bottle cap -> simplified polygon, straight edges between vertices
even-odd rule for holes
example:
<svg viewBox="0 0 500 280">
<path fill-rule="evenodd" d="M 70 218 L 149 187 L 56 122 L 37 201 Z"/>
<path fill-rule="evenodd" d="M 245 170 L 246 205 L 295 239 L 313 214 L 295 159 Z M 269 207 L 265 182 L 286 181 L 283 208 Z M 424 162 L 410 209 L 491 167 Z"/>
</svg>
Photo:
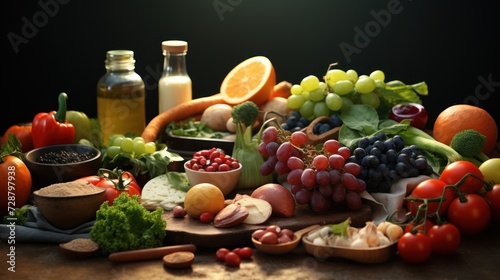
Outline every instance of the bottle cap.
<svg viewBox="0 0 500 280">
<path fill-rule="evenodd" d="M 162 44 L 162 49 L 165 53 L 165 51 L 170 52 L 187 52 L 188 48 L 188 44 L 186 41 L 176 40 L 170 40 L 166 41 L 163 41 Z"/>
<path fill-rule="evenodd" d="M 134 69 L 135 67 L 134 52 L 130 50 L 109 50 L 111 51 L 107 51 L 105 64 L 107 69 L 111 68 L 116 69 Z"/>
</svg>

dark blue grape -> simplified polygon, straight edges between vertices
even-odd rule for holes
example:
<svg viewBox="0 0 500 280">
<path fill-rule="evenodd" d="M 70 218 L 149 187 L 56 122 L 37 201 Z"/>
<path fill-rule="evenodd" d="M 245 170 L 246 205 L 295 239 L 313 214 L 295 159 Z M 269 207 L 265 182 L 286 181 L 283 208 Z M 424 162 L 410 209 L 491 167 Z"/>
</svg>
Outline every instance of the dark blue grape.
<svg viewBox="0 0 500 280">
<path fill-rule="evenodd" d="M 367 146 L 368 148 L 369 142 L 369 141 L 367 137 L 364 137 L 360 139 L 358 143 L 358 147 L 365 149 L 366 149 Z"/>
<path fill-rule="evenodd" d="M 319 134 L 323 134 L 323 133 L 327 132 L 332 129 L 331 125 L 327 123 L 324 123 L 320 125 L 318 129 Z"/>
<path fill-rule="evenodd" d="M 366 156 L 362 158 L 360 164 L 362 167 L 369 167 L 368 160 L 369 162 L 369 160 L 368 156 Z"/>
<path fill-rule="evenodd" d="M 427 160 L 425 158 L 421 157 L 417 157 L 414 162 L 415 162 L 415 167 L 419 170 L 423 170 L 427 168 L 428 164 Z"/>
<path fill-rule="evenodd" d="M 386 151 L 385 150 L 385 146 L 383 141 L 378 140 L 372 145 L 381 151 L 382 152 Z"/>
<path fill-rule="evenodd" d="M 306 125 L 306 126 L 310 124 L 310 121 L 305 117 L 301 117 L 299 118 L 299 122 L 300 122 Z"/>
<path fill-rule="evenodd" d="M 301 115 L 299 111 L 294 111 L 296 110 L 292 111 L 291 110 L 290 115 L 295 117 L 296 119 L 300 119 L 301 117 Z"/>
<path fill-rule="evenodd" d="M 409 163 L 409 159 L 410 159 L 409 155 L 408 155 L 404 153 L 399 153 L 397 157 L 397 163 L 400 163 L 401 162 L 406 164 Z"/>
<path fill-rule="evenodd" d="M 409 177 L 410 173 L 410 168 L 407 164 L 402 162 L 398 162 L 395 167 L 396 172 L 397 170 L 398 175 L 404 178 L 405 178 Z"/>
<path fill-rule="evenodd" d="M 398 156 L 398 152 L 396 150 L 392 149 L 388 150 L 387 149 L 385 156 L 386 154 L 387 162 L 391 163 L 395 163 L 397 160 Z"/>
<path fill-rule="evenodd" d="M 391 139 L 386 139 L 388 140 L 384 141 L 385 151 L 387 151 L 395 148 L 395 145 L 393 140 Z"/>
<path fill-rule="evenodd" d="M 359 147 L 355 149 L 354 148 L 353 155 L 359 160 L 361 160 L 364 156 L 365 158 L 366 152 L 363 148 L 359 148 Z"/>
<path fill-rule="evenodd" d="M 383 152 L 376 147 L 374 147 L 370 150 L 369 154 L 374 156 L 379 157 L 382 153 Z"/>
<path fill-rule="evenodd" d="M 420 148 L 418 146 L 414 145 L 410 145 L 409 148 L 412 152 L 413 153 L 417 156 L 421 154 Z"/>
<path fill-rule="evenodd" d="M 332 114 L 330 117 L 330 123 L 333 128 L 341 126 L 343 123 L 338 114 Z"/>
<path fill-rule="evenodd" d="M 368 160 L 368 166 L 371 168 L 377 168 L 379 164 L 379 160 L 376 156 L 372 155 L 369 155 L 367 156 Z"/>
<path fill-rule="evenodd" d="M 403 138 L 399 135 L 397 135 L 393 137 L 393 142 L 395 146 L 395 148 L 398 152 L 399 151 L 405 147 L 404 141 Z"/>
<path fill-rule="evenodd" d="M 297 126 L 298 118 L 297 119 L 294 115 L 290 116 L 286 121 L 286 125 L 287 123 L 288 127 L 293 128 Z"/>
<path fill-rule="evenodd" d="M 410 148 L 406 147 L 402 149 L 401 149 L 399 153 L 401 154 L 405 154 L 409 156 L 413 155 L 412 154 L 412 150 Z"/>
</svg>

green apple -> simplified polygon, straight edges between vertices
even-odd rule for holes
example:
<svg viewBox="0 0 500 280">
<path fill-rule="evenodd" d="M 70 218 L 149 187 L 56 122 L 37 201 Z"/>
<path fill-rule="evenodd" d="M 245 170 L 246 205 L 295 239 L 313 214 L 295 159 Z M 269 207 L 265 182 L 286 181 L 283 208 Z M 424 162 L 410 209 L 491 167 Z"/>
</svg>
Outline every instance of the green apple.
<svg viewBox="0 0 500 280">
<path fill-rule="evenodd" d="M 496 184 L 500 184 L 500 158 L 490 158 L 482 163 L 479 168 L 483 175 L 486 182 L 488 182 L 492 181 Z"/>
</svg>

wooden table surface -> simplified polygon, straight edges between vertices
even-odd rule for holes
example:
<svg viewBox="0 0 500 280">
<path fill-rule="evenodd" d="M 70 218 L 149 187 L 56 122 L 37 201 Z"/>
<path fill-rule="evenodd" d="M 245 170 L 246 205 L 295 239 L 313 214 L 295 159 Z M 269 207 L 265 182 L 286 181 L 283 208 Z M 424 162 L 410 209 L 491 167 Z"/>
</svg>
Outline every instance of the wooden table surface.
<svg viewBox="0 0 500 280">
<path fill-rule="evenodd" d="M 396 255 L 386 263 L 378 264 L 362 264 L 340 259 L 317 259 L 307 254 L 301 245 L 286 255 L 269 255 L 256 251 L 251 259 L 243 261 L 239 268 L 231 268 L 215 260 L 215 249 L 197 249 L 192 267 L 185 269 L 171 269 L 164 266 L 161 259 L 126 263 L 111 263 L 106 257 L 98 256 L 83 260 L 69 260 L 61 254 L 56 244 L 15 244 L 15 272 L 9 271 L 9 245 L 3 242 L 0 247 L 0 279 L 113 279 L 219 279 L 280 279 L 442 279 L 500 279 L 500 225 L 490 225 L 487 231 L 473 237 L 464 237 L 457 253 L 447 256 L 434 256 L 427 263 L 420 265 L 406 264 Z"/>
</svg>

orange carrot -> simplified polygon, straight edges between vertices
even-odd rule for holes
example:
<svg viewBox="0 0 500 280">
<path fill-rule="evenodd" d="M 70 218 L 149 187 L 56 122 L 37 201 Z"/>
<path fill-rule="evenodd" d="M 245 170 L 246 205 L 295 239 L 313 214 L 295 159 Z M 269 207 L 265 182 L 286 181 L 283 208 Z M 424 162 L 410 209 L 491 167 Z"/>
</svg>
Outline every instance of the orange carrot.
<svg viewBox="0 0 500 280">
<path fill-rule="evenodd" d="M 212 105 L 221 103 L 225 103 L 223 100 L 222 95 L 220 93 L 209 96 L 194 99 L 180 104 L 168 110 L 161 113 L 154 118 L 149 122 L 141 135 L 145 142 L 155 141 L 163 128 L 173 121 L 179 121 L 191 116 L 202 113 L 204 110 Z"/>
</svg>

